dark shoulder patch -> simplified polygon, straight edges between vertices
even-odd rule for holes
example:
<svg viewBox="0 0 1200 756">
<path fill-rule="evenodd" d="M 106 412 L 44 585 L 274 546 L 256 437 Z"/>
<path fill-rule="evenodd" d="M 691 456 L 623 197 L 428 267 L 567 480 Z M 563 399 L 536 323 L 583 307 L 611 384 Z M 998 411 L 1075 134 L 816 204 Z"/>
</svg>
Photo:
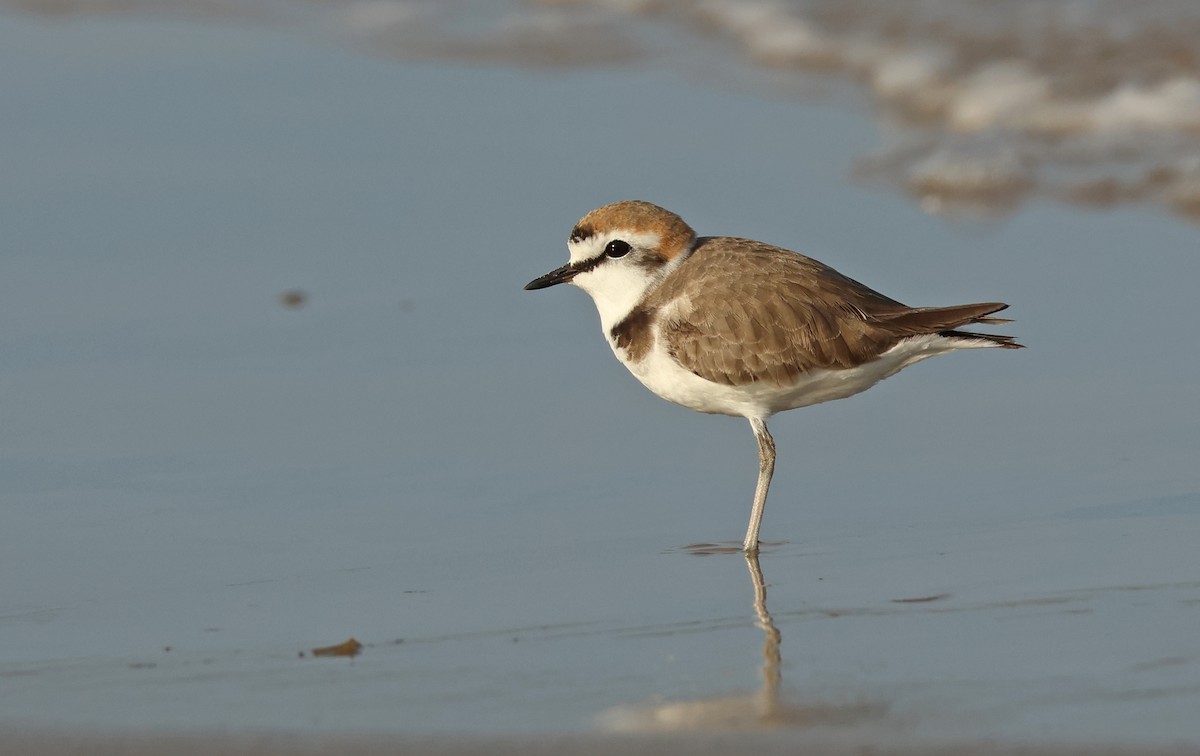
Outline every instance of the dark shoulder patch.
<svg viewBox="0 0 1200 756">
<path fill-rule="evenodd" d="M 656 252 L 643 252 L 634 257 L 634 263 L 647 272 L 652 274 L 661 269 L 667 262 L 666 258 Z"/>
<path fill-rule="evenodd" d="M 651 327 L 653 318 L 649 310 L 643 307 L 638 307 L 633 310 L 621 321 L 612 327 L 610 334 L 616 346 L 624 350 L 631 361 L 637 362 L 644 358 L 651 347 L 652 337 Z"/>
</svg>

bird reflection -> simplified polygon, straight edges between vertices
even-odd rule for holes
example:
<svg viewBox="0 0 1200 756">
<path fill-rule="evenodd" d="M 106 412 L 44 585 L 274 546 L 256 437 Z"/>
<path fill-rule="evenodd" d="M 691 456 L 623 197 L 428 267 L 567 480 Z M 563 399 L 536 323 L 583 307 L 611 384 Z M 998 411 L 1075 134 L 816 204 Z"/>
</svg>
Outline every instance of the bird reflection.
<svg viewBox="0 0 1200 756">
<path fill-rule="evenodd" d="M 862 702 L 843 704 L 819 702 L 798 703 L 786 701 L 782 691 L 782 643 L 781 634 L 768 610 L 766 584 L 757 554 L 743 554 L 752 581 L 756 626 L 763 631 L 761 687 L 757 692 L 680 701 L 659 701 L 645 704 L 620 706 L 605 712 L 600 719 L 601 725 L 614 730 L 637 732 L 711 730 L 744 730 L 827 725 L 850 725 L 882 716 L 884 708 L 880 703 Z"/>
<path fill-rule="evenodd" d="M 754 589 L 754 607 L 757 618 L 756 625 L 764 632 L 764 640 L 762 652 L 763 663 L 761 673 L 763 685 L 758 695 L 759 699 L 760 719 L 765 722 L 771 722 L 778 714 L 780 709 L 781 669 L 782 660 L 781 647 L 781 635 L 766 605 L 766 586 L 757 553 L 750 553 L 745 556 Z"/>
</svg>

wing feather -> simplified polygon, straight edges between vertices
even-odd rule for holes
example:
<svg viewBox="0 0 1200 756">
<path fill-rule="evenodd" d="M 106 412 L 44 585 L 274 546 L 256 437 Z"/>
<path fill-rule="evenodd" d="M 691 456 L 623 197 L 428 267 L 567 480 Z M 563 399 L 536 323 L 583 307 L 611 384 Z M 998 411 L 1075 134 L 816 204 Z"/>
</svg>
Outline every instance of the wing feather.
<svg viewBox="0 0 1200 756">
<path fill-rule="evenodd" d="M 763 243 L 727 237 L 711 237 L 698 240 L 696 249 L 652 295 L 650 304 L 664 306 L 658 330 L 671 356 L 688 370 L 705 379 L 727 385 L 741 385 L 760 381 L 779 386 L 790 385 L 802 374 L 815 369 L 848 368 L 874 359 L 905 337 L 926 333 L 941 333 L 970 322 L 989 322 L 985 316 L 1005 307 L 998 303 L 942 308 L 909 308 L 810 258 Z"/>
</svg>

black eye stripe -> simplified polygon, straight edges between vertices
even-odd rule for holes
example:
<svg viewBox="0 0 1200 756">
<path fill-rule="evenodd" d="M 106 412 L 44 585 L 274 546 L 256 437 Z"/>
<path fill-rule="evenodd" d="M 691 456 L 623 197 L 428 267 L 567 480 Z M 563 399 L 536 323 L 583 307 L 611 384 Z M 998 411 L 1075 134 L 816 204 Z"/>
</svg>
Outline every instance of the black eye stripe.
<svg viewBox="0 0 1200 756">
<path fill-rule="evenodd" d="M 582 261 L 577 264 L 572 264 L 571 267 L 579 273 L 586 273 L 592 271 L 607 259 L 604 255 L 602 255 Z"/>
<path fill-rule="evenodd" d="M 623 257 L 631 251 L 632 246 L 622 240 L 614 240 L 607 245 L 603 254 L 577 263 L 572 263 L 571 267 L 578 274 L 590 272 L 605 262 L 611 259 L 617 259 Z M 613 254 L 614 249 L 618 250 L 619 254 Z M 573 237 L 571 241 L 576 241 Z"/>
</svg>

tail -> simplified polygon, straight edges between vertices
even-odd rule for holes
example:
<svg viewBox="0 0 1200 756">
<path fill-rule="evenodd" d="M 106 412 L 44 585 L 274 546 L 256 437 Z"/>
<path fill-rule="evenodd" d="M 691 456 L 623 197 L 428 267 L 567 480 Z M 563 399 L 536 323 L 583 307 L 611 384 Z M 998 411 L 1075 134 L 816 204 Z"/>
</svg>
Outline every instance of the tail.
<svg viewBox="0 0 1200 756">
<path fill-rule="evenodd" d="M 1005 309 L 1009 306 L 1003 303 L 980 303 L 976 304 L 933 308 L 910 308 L 890 316 L 884 315 L 880 319 L 890 331 L 907 336 L 935 334 L 949 338 L 975 342 L 974 346 L 991 346 L 1013 349 L 1024 347 L 1011 336 L 987 334 L 956 330 L 961 326 L 977 324 L 994 325 L 1012 322 L 1008 319 L 988 316 Z"/>
</svg>

